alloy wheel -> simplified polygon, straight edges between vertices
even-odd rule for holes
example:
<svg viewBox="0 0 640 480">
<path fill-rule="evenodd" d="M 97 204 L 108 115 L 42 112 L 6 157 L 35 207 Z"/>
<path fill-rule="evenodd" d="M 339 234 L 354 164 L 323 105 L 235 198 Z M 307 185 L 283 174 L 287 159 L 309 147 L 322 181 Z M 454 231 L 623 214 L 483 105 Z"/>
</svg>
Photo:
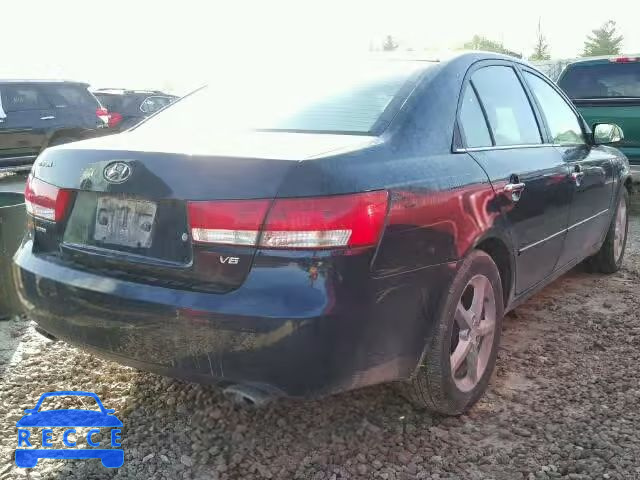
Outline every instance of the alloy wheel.
<svg viewBox="0 0 640 480">
<path fill-rule="evenodd" d="M 458 389 L 463 392 L 468 392 L 476 386 L 485 372 L 492 352 L 496 321 L 496 302 L 494 290 L 488 278 L 483 275 L 477 275 L 469 280 L 457 305 L 451 342 L 450 357 L 451 374 Z"/>
<path fill-rule="evenodd" d="M 624 195 L 620 201 L 617 211 L 615 222 L 614 241 L 614 257 L 616 262 L 618 262 L 622 256 L 627 226 L 627 207 Z"/>
</svg>

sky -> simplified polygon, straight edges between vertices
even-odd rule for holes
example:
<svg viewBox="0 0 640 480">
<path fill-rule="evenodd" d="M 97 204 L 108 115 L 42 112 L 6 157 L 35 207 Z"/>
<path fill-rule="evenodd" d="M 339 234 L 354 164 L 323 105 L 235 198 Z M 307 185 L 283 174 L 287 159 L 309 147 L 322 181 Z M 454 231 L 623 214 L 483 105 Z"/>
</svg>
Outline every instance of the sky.
<svg viewBox="0 0 640 480">
<path fill-rule="evenodd" d="M 183 93 L 204 83 L 214 75 L 259 75 L 260 70 L 272 68 L 285 58 L 291 67 L 314 58 L 366 55 L 371 47 L 380 47 L 386 35 L 392 35 L 402 49 L 439 51 L 459 47 L 476 33 L 503 42 L 505 47 L 528 56 L 533 49 L 539 19 L 553 58 L 571 58 L 580 54 L 586 35 L 609 19 L 617 22 L 619 32 L 624 36 L 623 49 L 624 53 L 640 53 L 640 0 L 617 0 L 613 8 L 603 8 L 603 2 L 564 0 L 541 0 L 525 2 L 496 0 L 467 1 L 387 0 L 259 0 L 255 1 L 135 0 L 109 0 L 105 2 L 82 0 L 4 0 L 2 7 L 2 47 L 0 55 L 0 77 L 43 78 L 67 78 L 86 81 L 97 87 L 158 88 Z"/>
</svg>

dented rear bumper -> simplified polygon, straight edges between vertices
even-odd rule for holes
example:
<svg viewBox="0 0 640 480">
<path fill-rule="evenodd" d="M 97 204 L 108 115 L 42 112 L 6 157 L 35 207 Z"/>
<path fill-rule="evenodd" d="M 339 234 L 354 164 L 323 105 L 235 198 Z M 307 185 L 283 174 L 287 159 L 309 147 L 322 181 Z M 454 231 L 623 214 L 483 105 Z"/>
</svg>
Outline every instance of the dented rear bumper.
<svg viewBox="0 0 640 480">
<path fill-rule="evenodd" d="M 20 296 L 29 316 L 46 332 L 109 359 L 144 370 L 203 383 L 248 384 L 288 396 L 317 396 L 367 385 L 410 377 L 416 367 L 433 323 L 443 289 L 447 288 L 456 267 L 454 263 L 422 268 L 415 271 L 376 277 L 369 270 L 373 251 L 337 256 L 327 252 L 309 257 L 299 253 L 290 253 L 286 256 L 257 255 L 252 269 L 241 288 L 224 294 L 195 292 L 129 282 L 74 269 L 33 253 L 31 242 L 26 241 L 14 258 L 18 267 Z"/>
</svg>

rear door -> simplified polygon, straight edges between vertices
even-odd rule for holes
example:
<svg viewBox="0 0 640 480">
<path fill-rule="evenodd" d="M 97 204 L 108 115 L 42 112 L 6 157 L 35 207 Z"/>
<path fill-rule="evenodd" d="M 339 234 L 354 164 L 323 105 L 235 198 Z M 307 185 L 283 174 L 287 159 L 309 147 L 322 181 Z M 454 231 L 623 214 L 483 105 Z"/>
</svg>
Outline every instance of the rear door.
<svg viewBox="0 0 640 480">
<path fill-rule="evenodd" d="M 48 130 L 55 116 L 51 106 L 35 84 L 2 84 L 0 88 L 1 101 L 5 117 L 0 124 L 0 158 L 4 158 L 6 163 L 8 158 L 34 156 L 38 154 L 45 142 Z"/>
<path fill-rule="evenodd" d="M 44 95 L 55 110 L 55 123 L 59 128 L 72 129 L 70 128 L 93 129 L 103 127 L 104 122 L 97 116 L 96 112 L 100 105 L 97 99 L 89 92 L 86 84 L 64 83 L 54 83 L 41 86 Z"/>
<path fill-rule="evenodd" d="M 589 144 L 577 113 L 571 105 L 551 83 L 532 70 L 524 69 L 523 75 L 539 107 L 550 135 L 550 139 L 570 170 L 573 183 L 573 198 L 569 216 L 568 231 L 564 249 L 559 262 L 560 267 L 576 259 L 581 259 L 593 253 L 593 249 L 601 240 L 610 220 L 609 210 L 613 193 L 614 179 L 612 157 L 608 148 L 594 147 Z"/>
<path fill-rule="evenodd" d="M 524 292 L 552 273 L 560 256 L 566 231 L 568 215 L 572 192 L 568 167 L 554 147 L 546 142 L 546 133 L 535 116 L 535 108 L 522 85 L 518 72 L 510 62 L 492 62 L 477 64 L 468 74 L 460 111 L 459 121 L 466 145 L 466 149 L 486 171 L 494 188 L 499 195 L 495 208 L 500 209 L 509 227 L 516 256 L 516 294 Z M 489 134 L 473 133 L 487 129 Z"/>
</svg>

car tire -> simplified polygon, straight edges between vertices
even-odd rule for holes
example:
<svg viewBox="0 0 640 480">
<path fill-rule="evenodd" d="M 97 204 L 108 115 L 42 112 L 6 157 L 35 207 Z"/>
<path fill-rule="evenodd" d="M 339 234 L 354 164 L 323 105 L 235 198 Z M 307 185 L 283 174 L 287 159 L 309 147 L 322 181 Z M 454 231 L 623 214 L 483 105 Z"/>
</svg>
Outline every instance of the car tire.
<svg viewBox="0 0 640 480">
<path fill-rule="evenodd" d="M 420 363 L 413 377 L 402 385 L 403 392 L 416 405 L 444 415 L 458 415 L 464 413 L 476 403 L 486 390 L 496 362 L 504 311 L 502 286 L 499 270 L 491 257 L 483 251 L 474 250 L 464 259 L 450 287 L 432 336 L 427 344 Z"/>
<path fill-rule="evenodd" d="M 611 274 L 619 270 L 622 264 L 624 257 L 628 234 L 629 193 L 625 187 L 621 187 L 622 191 L 617 204 L 616 209 L 603 244 L 598 252 L 587 260 L 587 266 L 590 271 L 594 272 Z"/>
</svg>

